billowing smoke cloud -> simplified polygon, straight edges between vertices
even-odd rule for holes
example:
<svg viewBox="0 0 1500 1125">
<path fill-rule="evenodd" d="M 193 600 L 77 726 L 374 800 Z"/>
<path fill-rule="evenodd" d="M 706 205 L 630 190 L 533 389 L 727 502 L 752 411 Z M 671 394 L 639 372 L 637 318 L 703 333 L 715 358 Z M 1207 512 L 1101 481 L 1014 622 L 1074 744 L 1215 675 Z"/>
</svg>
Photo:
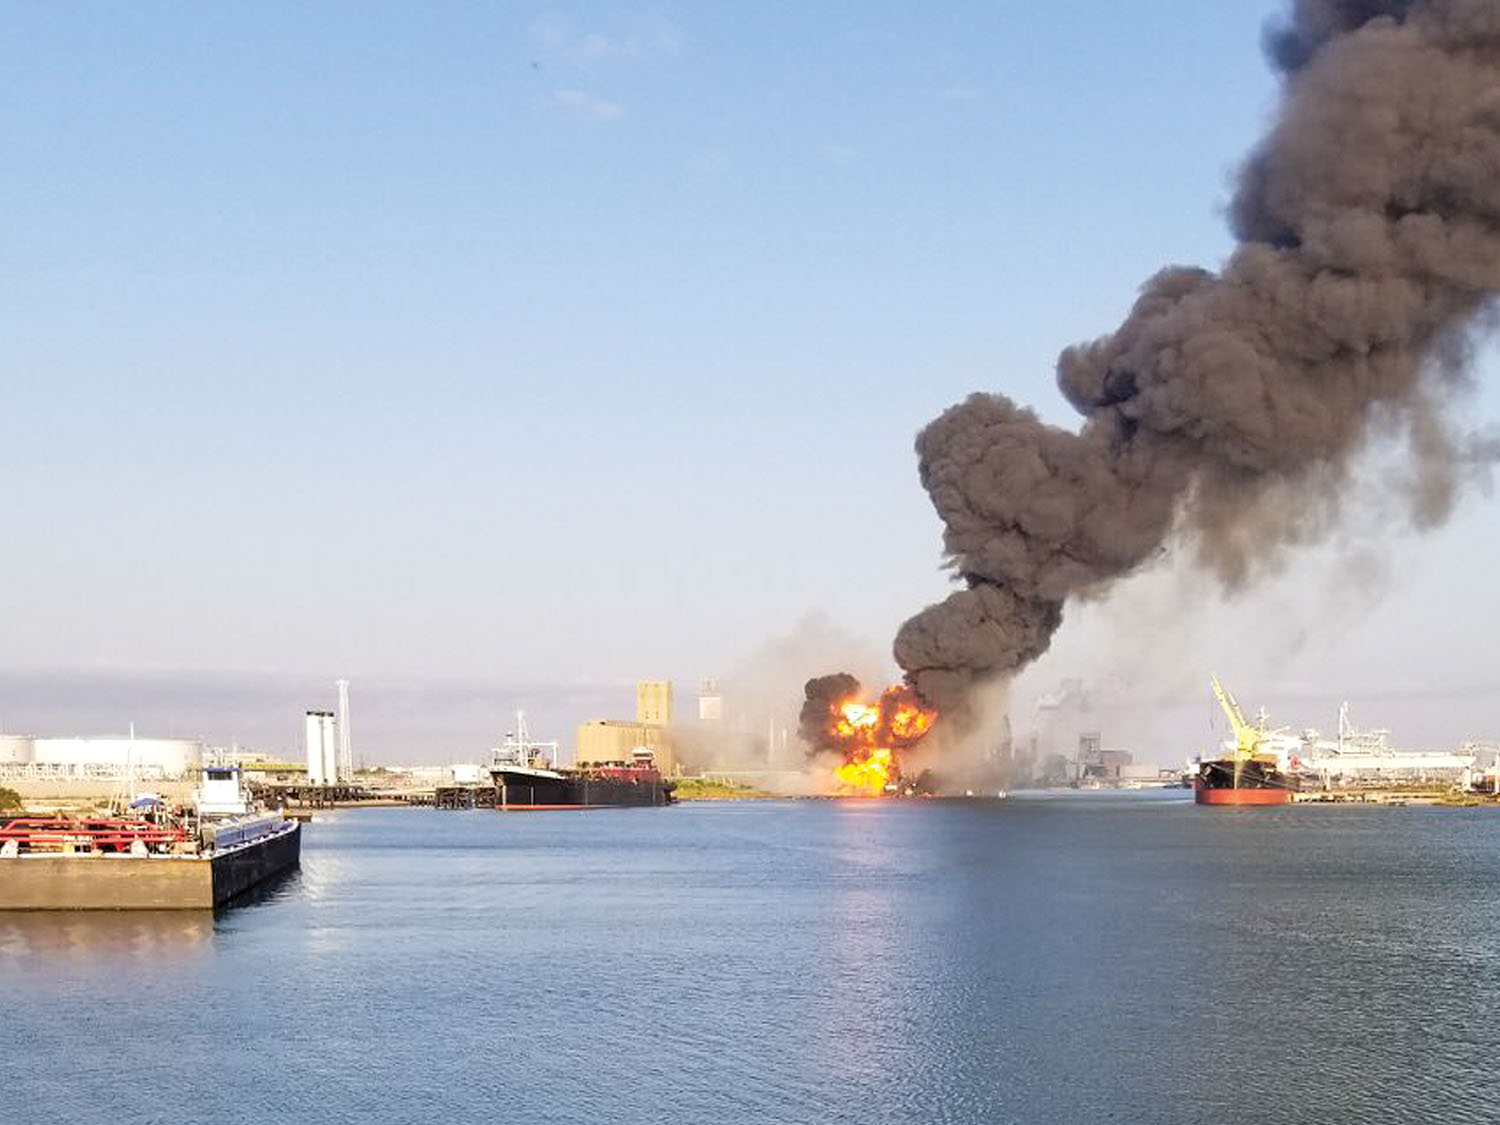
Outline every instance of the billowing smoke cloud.
<svg viewBox="0 0 1500 1125">
<path fill-rule="evenodd" d="M 1230 214 L 1239 244 L 1219 273 L 1172 266 L 1148 281 L 1127 320 L 1113 335 L 1065 351 L 1057 364 L 1060 389 L 1085 420 L 1077 433 L 1049 426 L 1000 394 L 976 394 L 924 428 L 917 441 L 922 479 L 945 525 L 944 547 L 965 588 L 906 622 L 895 640 L 895 657 L 922 695 L 944 710 L 960 709 L 975 681 L 1013 673 L 1046 650 L 1068 597 L 1096 590 L 1150 560 L 1177 534 L 1192 544 L 1202 563 L 1233 587 L 1288 545 L 1315 539 L 1337 517 L 1356 456 L 1376 437 L 1405 443 L 1410 510 L 1419 527 L 1446 517 L 1466 463 L 1493 451 L 1455 431 L 1443 405 L 1462 380 L 1470 333 L 1500 286 L 1500 4 L 1492 0 L 1297 0 L 1287 23 L 1267 34 L 1268 55 L 1284 77 L 1279 120 L 1243 169 Z"/>
</svg>

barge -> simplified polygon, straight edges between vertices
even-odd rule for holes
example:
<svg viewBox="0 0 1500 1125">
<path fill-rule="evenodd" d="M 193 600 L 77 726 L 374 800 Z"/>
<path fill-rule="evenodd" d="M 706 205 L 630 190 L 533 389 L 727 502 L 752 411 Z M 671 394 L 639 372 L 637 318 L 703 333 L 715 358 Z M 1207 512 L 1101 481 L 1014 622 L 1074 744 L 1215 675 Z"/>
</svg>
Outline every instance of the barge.
<svg viewBox="0 0 1500 1125">
<path fill-rule="evenodd" d="M 155 802 L 121 815 L 80 819 L 17 817 L 0 821 L 0 910 L 146 910 L 218 908 L 277 874 L 296 868 L 300 862 L 300 823 L 274 811 L 255 811 L 243 796 L 239 768 L 209 766 L 193 810 L 176 815 Z"/>
</svg>

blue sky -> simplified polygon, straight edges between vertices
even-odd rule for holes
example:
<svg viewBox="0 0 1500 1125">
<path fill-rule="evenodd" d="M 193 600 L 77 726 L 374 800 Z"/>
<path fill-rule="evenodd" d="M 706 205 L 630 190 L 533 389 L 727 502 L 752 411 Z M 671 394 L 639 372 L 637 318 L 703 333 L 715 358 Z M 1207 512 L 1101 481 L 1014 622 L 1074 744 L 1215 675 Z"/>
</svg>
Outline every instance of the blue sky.
<svg viewBox="0 0 1500 1125">
<path fill-rule="evenodd" d="M 121 725 L 90 703 L 100 676 L 352 679 L 369 693 L 419 682 L 493 693 L 496 713 L 582 685 L 607 695 L 638 676 L 718 674 L 813 610 L 882 646 L 905 615 L 943 594 L 938 525 L 917 482 L 911 440 L 923 422 L 974 389 L 999 388 L 1067 422 L 1051 369 L 1061 347 L 1111 329 L 1145 278 L 1169 260 L 1215 265 L 1229 248 L 1221 214 L 1234 166 L 1266 124 L 1276 90 L 1258 49 L 1260 26 L 1281 4 L 1062 0 L 1049 4 L 526 5 L 494 3 L 11 3 L 0 16 L 0 210 L 0 461 L 7 548 L 0 563 L 0 717 L 13 726 Z M 433 737 L 454 746 L 494 737 L 482 715 Z M 1452 551 L 1494 549 L 1491 507 L 1471 534 Z M 412 730 L 365 726 L 372 746 L 408 747 Z M 37 673 L 80 687 L 30 703 Z M 559 702 L 543 723 L 562 736 L 582 717 Z"/>
</svg>

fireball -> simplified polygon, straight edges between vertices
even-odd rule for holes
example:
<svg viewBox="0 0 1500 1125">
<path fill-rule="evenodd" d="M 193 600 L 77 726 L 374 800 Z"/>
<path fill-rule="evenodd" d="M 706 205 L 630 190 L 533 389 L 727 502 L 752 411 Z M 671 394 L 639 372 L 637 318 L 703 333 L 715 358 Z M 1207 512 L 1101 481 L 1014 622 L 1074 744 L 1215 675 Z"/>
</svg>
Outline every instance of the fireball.
<svg viewBox="0 0 1500 1125">
<path fill-rule="evenodd" d="M 888 687 L 876 703 L 866 703 L 854 697 L 835 701 L 829 729 L 832 746 L 843 754 L 844 762 L 834 770 L 841 790 L 857 795 L 876 797 L 883 795 L 899 783 L 901 775 L 898 752 L 911 746 L 928 733 L 937 717 L 936 712 L 924 705 L 909 686 L 899 684 Z"/>
</svg>

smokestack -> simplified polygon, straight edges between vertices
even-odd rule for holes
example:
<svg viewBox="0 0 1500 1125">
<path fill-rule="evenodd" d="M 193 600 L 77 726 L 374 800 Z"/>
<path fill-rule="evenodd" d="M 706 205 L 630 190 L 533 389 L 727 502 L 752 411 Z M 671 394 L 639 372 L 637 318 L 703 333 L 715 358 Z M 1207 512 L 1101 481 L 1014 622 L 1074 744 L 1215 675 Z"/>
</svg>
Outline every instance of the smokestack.
<svg viewBox="0 0 1500 1125">
<path fill-rule="evenodd" d="M 961 710 L 976 682 L 1012 675 L 1046 650 L 1068 599 L 1132 573 L 1179 536 L 1230 588 L 1247 582 L 1283 548 L 1317 538 L 1338 514 L 1355 458 L 1378 436 L 1403 442 L 1411 473 L 1407 486 L 1414 524 L 1429 527 L 1446 518 L 1467 463 L 1495 453 L 1457 430 L 1447 406 L 1461 384 L 1469 334 L 1500 286 L 1500 6 L 1489 0 L 1296 0 L 1286 23 L 1268 31 L 1265 47 L 1284 85 L 1277 121 L 1243 168 L 1230 212 L 1238 245 L 1219 272 L 1169 266 L 1147 282 L 1125 323 L 1112 334 L 1064 351 L 1056 367 L 1060 390 L 1084 418 L 1077 432 L 1050 426 L 1001 394 L 975 394 L 928 425 L 916 439 L 922 481 L 944 523 L 944 551 L 963 588 L 904 623 L 894 642 L 895 657 L 921 695 L 947 713 Z"/>
<path fill-rule="evenodd" d="M 336 683 L 338 694 L 337 728 L 338 732 L 338 774 L 337 781 L 347 782 L 353 778 L 353 764 L 349 704 L 349 680 L 340 678 Z"/>
</svg>

